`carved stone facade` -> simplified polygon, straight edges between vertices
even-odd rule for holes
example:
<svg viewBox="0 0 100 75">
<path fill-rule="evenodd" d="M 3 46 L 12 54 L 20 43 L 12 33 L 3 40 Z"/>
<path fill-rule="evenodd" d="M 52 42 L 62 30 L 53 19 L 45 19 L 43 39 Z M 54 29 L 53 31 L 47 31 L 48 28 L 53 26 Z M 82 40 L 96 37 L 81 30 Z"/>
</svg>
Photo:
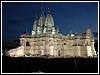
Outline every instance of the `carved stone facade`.
<svg viewBox="0 0 100 75">
<path fill-rule="evenodd" d="M 79 35 L 77 33 L 75 34 L 69 33 L 68 35 L 64 35 L 60 33 L 58 28 L 56 27 L 55 29 L 53 17 L 50 11 L 50 9 L 48 13 L 46 18 L 43 11 L 38 21 L 37 17 L 34 22 L 32 33 L 30 36 L 28 33 L 25 33 L 20 36 L 20 44 L 23 49 L 23 53 L 21 53 L 20 57 L 21 55 L 23 56 L 27 55 L 28 56 L 41 56 L 45 55 L 57 57 L 70 56 L 68 57 L 73 56 L 78 57 L 91 56 L 91 57 L 96 55 L 96 52 L 94 46 L 94 39 L 91 27 L 88 27 L 87 32 L 83 33 Z M 15 53 L 20 50 L 22 50 L 21 49 L 17 50 L 12 50 L 16 52 Z M 11 55 L 18 56 L 20 55 L 13 54 Z M 10 53 L 9 51 L 8 54 Z"/>
</svg>

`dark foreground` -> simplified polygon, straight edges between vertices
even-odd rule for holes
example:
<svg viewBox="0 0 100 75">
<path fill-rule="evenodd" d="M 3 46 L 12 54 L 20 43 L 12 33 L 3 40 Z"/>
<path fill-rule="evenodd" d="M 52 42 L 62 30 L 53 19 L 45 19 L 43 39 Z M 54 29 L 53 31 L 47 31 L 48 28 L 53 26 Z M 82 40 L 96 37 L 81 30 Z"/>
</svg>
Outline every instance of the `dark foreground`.
<svg viewBox="0 0 100 75">
<path fill-rule="evenodd" d="M 5 73 L 33 73 L 31 72 L 35 73 L 39 71 L 41 72 L 48 73 L 98 73 L 98 58 L 75 58 L 77 59 L 73 58 L 57 58 L 51 59 L 35 58 L 14 58 L 6 57 L 2 57 L 2 72 Z"/>
</svg>

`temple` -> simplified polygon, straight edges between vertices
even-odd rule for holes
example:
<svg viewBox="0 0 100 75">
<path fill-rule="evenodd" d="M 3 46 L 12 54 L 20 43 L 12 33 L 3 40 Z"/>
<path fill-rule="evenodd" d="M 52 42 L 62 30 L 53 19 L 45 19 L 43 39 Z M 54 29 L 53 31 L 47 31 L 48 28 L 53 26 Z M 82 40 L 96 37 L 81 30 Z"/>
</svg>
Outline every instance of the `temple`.
<svg viewBox="0 0 100 75">
<path fill-rule="evenodd" d="M 7 55 L 13 57 L 24 57 L 22 56 L 27 57 L 27 56 L 31 57 L 35 57 L 39 56 L 41 57 L 45 55 L 47 56 L 58 57 L 92 57 L 96 55 L 96 52 L 94 46 L 94 39 L 91 27 L 90 26 L 88 27 L 86 32 L 80 34 L 80 35 L 76 33 L 74 34 L 70 32 L 68 35 L 65 35 L 61 34 L 57 26 L 55 27 L 54 21 L 53 17 L 49 8 L 48 7 L 48 12 L 47 16 L 45 16 L 43 10 L 42 10 L 40 18 L 36 18 L 33 25 L 33 29 L 32 30 L 31 35 L 26 32 L 20 36 L 20 46 L 17 48 L 9 50 L 6 54 Z"/>
</svg>

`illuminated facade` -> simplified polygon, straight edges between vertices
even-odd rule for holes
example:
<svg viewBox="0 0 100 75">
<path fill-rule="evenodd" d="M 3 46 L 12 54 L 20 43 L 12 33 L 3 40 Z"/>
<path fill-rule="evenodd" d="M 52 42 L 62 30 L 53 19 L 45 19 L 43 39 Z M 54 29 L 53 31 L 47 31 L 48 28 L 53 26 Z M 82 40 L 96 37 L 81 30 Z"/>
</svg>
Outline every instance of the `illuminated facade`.
<svg viewBox="0 0 100 75">
<path fill-rule="evenodd" d="M 28 57 L 35 56 L 42 56 L 44 55 L 56 57 L 84 57 L 84 56 L 88 57 L 88 56 L 92 57 L 96 55 L 96 52 L 94 46 L 94 39 L 91 27 L 88 27 L 87 32 L 85 33 L 83 33 L 79 35 L 77 33 L 75 34 L 69 33 L 68 35 L 64 35 L 60 33 L 58 27 L 56 27 L 54 26 L 54 22 L 53 17 L 50 11 L 49 9 L 47 16 L 45 16 L 43 10 L 39 19 L 37 18 L 35 19 L 32 31 L 32 34 L 30 35 L 27 33 L 22 34 L 20 37 L 20 44 L 21 46 L 15 49 L 11 49 L 11 50 L 7 52 L 7 55 L 19 57 L 22 56 L 30 56 Z"/>
</svg>

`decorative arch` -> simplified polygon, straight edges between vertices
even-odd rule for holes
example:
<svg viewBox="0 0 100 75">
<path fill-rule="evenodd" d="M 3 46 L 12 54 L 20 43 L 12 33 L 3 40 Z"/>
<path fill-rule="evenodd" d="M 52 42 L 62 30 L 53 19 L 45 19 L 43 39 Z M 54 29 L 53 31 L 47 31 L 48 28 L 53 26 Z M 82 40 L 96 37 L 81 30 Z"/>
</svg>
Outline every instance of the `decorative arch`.
<svg viewBox="0 0 100 75">
<path fill-rule="evenodd" d="M 30 46 L 29 42 L 27 40 L 26 45 L 26 46 Z"/>
</svg>

